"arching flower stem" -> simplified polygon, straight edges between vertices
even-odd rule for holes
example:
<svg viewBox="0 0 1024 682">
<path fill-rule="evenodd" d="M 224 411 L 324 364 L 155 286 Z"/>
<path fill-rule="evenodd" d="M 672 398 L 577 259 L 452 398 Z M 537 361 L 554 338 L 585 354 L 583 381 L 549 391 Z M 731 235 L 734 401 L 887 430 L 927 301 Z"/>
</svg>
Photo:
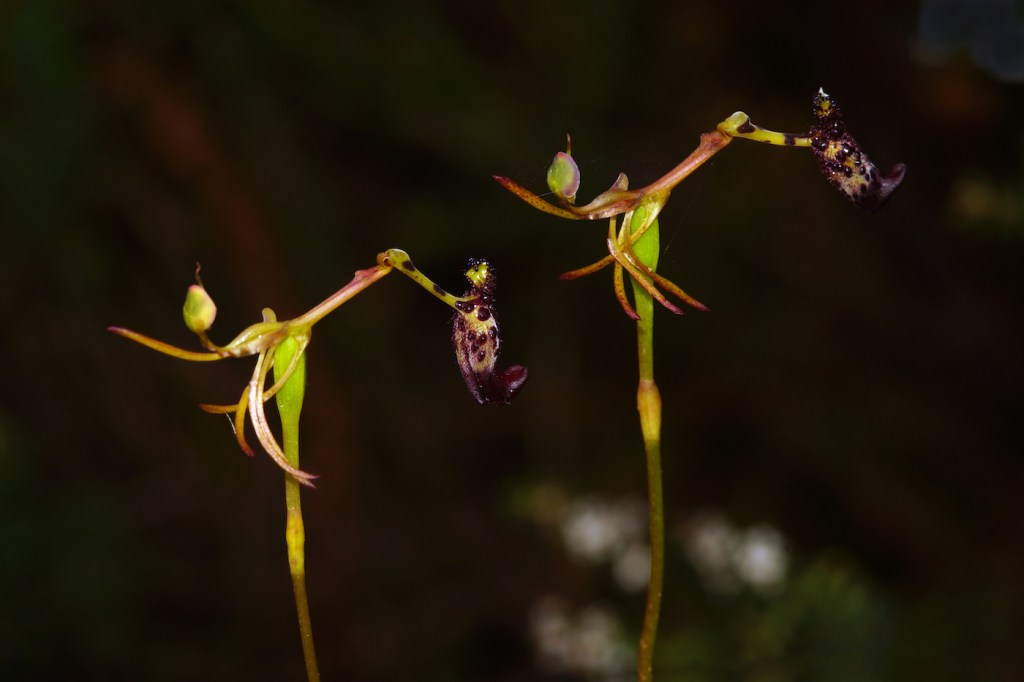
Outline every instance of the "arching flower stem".
<svg viewBox="0 0 1024 682">
<path fill-rule="evenodd" d="M 392 268 L 379 262 L 376 266 L 362 270 L 356 271 L 352 280 L 347 284 L 322 302 L 318 304 L 302 315 L 291 321 L 292 326 L 310 327 L 359 293 L 390 273 Z"/>
</svg>

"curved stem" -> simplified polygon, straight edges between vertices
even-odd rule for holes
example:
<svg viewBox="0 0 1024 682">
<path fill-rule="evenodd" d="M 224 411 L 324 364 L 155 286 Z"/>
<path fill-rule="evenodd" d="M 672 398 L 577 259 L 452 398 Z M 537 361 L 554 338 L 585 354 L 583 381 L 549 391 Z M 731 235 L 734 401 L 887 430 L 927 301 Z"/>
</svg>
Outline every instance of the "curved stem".
<svg viewBox="0 0 1024 682">
<path fill-rule="evenodd" d="M 305 582 L 304 527 L 301 509 L 301 484 L 294 476 L 285 474 L 286 523 L 286 538 L 289 566 L 292 579 L 304 659 L 309 682 L 318 682 L 320 678 L 315 650 Z M 299 418 L 302 406 L 305 384 L 305 365 L 304 344 L 290 337 L 279 346 L 276 356 L 275 376 L 281 374 L 291 373 L 276 397 L 282 428 L 283 449 L 289 464 L 297 469 L 299 465 Z"/>
<path fill-rule="evenodd" d="M 415 266 L 408 253 L 400 249 L 392 248 L 378 255 L 379 262 L 399 271 L 434 296 L 453 309 L 460 310 L 459 304 L 472 302 L 476 297 L 472 295 L 462 296 L 456 296 L 448 292 L 425 275 Z"/>
<path fill-rule="evenodd" d="M 299 317 L 289 322 L 293 328 L 307 326 L 311 326 L 341 305 L 363 290 L 390 273 L 392 267 L 380 265 L 356 271 L 352 280 L 347 284 L 328 298 Z"/>
<path fill-rule="evenodd" d="M 650 541 L 650 571 L 643 625 L 639 645 L 637 676 L 638 682 L 651 682 L 653 678 L 653 660 L 663 593 L 665 545 L 664 538 L 664 513 L 660 441 L 661 417 L 661 398 L 654 379 L 654 358 L 653 351 L 654 329 L 654 300 L 643 285 L 633 280 L 635 308 L 639 316 L 637 327 L 639 378 L 637 397 L 637 405 L 644 443 L 648 483 L 648 517 Z M 658 221 L 654 220 L 647 231 L 634 245 L 636 257 L 652 272 L 656 269 L 660 246 Z M 632 217 L 630 229 L 634 229 L 645 223 L 646 207 L 639 207 Z"/>
<path fill-rule="evenodd" d="M 690 155 L 662 177 L 641 190 L 648 196 L 663 191 L 670 191 L 684 179 L 731 142 L 731 137 L 717 130 L 702 134 L 699 145 Z"/>
<path fill-rule="evenodd" d="M 717 125 L 717 130 L 726 135 L 733 138 L 742 138 L 757 142 L 778 146 L 801 147 L 805 148 L 811 146 L 812 136 L 808 134 L 791 134 L 778 132 L 765 129 L 752 123 L 748 115 L 741 111 L 737 111 Z"/>
</svg>

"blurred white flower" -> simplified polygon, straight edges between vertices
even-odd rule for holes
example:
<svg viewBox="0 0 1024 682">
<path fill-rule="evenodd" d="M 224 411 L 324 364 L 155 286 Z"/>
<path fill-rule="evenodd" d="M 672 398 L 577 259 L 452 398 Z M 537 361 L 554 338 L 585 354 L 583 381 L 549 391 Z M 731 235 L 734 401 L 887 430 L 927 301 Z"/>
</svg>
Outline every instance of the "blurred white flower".
<svg viewBox="0 0 1024 682">
<path fill-rule="evenodd" d="M 718 513 L 703 513 L 693 518 L 689 523 L 685 524 L 682 536 L 687 555 L 707 589 L 719 593 L 731 593 L 738 590 L 739 584 L 731 568 L 731 561 L 736 549 L 736 530 Z"/>
<path fill-rule="evenodd" d="M 599 563 L 609 561 L 622 554 L 627 547 L 642 536 L 645 526 L 645 508 L 639 501 L 631 499 L 612 501 L 594 498 L 576 501 L 568 507 L 562 519 L 561 528 L 564 543 L 571 554 L 590 563 Z"/>
<path fill-rule="evenodd" d="M 579 675 L 595 682 L 615 682 L 628 679 L 625 675 L 631 668 L 634 656 L 631 646 L 625 639 L 621 624 L 612 612 L 602 606 L 589 605 L 574 617 L 564 599 L 556 597 L 546 597 L 533 605 L 529 618 L 529 633 L 536 651 L 539 665 L 545 673 Z"/>
<path fill-rule="evenodd" d="M 744 530 L 737 529 L 718 512 L 706 512 L 697 515 L 682 527 L 681 536 L 687 555 L 708 591 L 724 594 L 735 593 L 744 586 L 762 594 L 770 593 L 784 583 L 788 566 L 788 557 L 783 536 L 774 528 L 766 524 L 760 524 Z"/>
<path fill-rule="evenodd" d="M 733 565 L 738 576 L 754 590 L 763 593 L 771 592 L 784 581 L 787 572 L 788 556 L 785 549 L 782 535 L 774 528 L 768 525 L 762 524 L 750 528 L 743 532 L 734 550 Z"/>
</svg>

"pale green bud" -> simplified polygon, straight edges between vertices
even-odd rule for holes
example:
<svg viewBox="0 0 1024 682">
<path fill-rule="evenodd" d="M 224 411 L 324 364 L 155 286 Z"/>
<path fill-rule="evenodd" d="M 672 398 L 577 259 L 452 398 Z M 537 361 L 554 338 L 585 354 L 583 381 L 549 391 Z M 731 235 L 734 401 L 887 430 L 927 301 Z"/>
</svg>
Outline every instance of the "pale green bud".
<svg viewBox="0 0 1024 682">
<path fill-rule="evenodd" d="M 188 289 L 183 309 L 183 315 L 186 326 L 194 333 L 203 334 L 211 327 L 216 317 L 217 309 L 215 304 L 210 296 L 200 284 L 193 284 Z"/>
<path fill-rule="evenodd" d="M 558 152 L 555 157 L 547 172 L 547 182 L 551 191 L 564 200 L 573 203 L 580 185 L 580 172 L 576 163 L 568 152 Z"/>
</svg>

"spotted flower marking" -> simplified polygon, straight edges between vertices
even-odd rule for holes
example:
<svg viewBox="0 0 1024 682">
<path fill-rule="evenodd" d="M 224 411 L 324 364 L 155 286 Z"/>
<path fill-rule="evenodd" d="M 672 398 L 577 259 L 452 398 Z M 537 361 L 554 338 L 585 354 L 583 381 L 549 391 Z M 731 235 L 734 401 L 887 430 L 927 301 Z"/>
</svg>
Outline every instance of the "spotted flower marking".
<svg viewBox="0 0 1024 682">
<path fill-rule="evenodd" d="M 880 173 L 847 130 L 838 105 L 820 88 L 813 100 L 815 121 L 810 130 L 811 149 L 817 161 L 819 170 L 834 187 L 861 208 L 872 212 L 881 208 L 901 183 L 907 167 L 901 163 L 895 165 L 885 174 Z"/>
<path fill-rule="evenodd" d="M 524 366 L 515 365 L 506 369 L 498 369 L 496 365 L 501 345 L 499 327 L 494 311 L 494 296 L 495 276 L 488 263 L 482 260 L 471 260 L 466 276 L 472 286 L 455 305 L 456 312 L 453 318 L 453 343 L 456 353 L 457 362 L 469 391 L 480 404 L 494 403 L 507 404 L 518 392 L 526 381 L 528 373 Z"/>
<path fill-rule="evenodd" d="M 421 273 L 407 253 L 399 249 L 391 249 L 378 256 L 380 263 L 398 270 L 454 309 L 453 340 L 458 365 L 468 389 L 479 404 L 508 404 L 525 383 L 528 374 L 526 366 L 516 365 L 503 370 L 496 367 L 500 346 L 499 328 L 494 309 L 494 294 L 495 278 L 493 270 L 485 260 L 471 259 L 465 275 L 471 284 L 470 289 L 461 297 L 454 296 Z"/>
</svg>

